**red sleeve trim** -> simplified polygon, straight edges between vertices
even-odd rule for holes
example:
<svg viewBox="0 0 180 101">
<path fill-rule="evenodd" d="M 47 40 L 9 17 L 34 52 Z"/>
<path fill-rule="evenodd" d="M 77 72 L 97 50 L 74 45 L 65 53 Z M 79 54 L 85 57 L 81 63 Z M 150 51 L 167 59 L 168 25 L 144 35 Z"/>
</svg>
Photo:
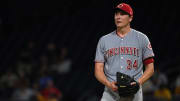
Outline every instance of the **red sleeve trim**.
<svg viewBox="0 0 180 101">
<path fill-rule="evenodd" d="M 146 59 L 143 61 L 144 65 L 147 65 L 154 62 L 154 59 L 153 58 L 150 58 Z"/>
</svg>

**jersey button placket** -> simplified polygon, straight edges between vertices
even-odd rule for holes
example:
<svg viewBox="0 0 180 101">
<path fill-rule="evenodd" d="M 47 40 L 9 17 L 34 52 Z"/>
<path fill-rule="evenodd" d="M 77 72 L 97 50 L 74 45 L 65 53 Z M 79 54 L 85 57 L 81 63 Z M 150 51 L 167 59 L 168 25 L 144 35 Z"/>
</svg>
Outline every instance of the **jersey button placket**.
<svg viewBox="0 0 180 101">
<path fill-rule="evenodd" d="M 120 39 L 121 46 L 123 46 L 123 40 L 125 39 L 121 38 Z M 123 61 L 124 57 L 122 56 L 119 58 L 122 59 L 121 62 Z M 123 65 L 121 65 L 120 68 L 123 69 Z"/>
<path fill-rule="evenodd" d="M 119 57 L 123 60 L 123 56 Z M 121 69 L 123 69 L 123 66 L 120 66 Z"/>
</svg>

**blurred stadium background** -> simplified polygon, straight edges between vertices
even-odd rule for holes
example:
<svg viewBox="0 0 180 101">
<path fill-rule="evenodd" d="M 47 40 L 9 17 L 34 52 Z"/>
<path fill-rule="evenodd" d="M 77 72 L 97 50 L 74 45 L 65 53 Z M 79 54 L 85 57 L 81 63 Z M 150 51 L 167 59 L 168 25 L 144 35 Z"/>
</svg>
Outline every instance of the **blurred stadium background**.
<svg viewBox="0 0 180 101">
<path fill-rule="evenodd" d="M 36 96 L 39 94 L 43 95 L 47 91 L 43 91 L 47 86 L 47 81 L 54 81 L 50 86 L 56 88 L 57 92 L 51 95 L 51 101 L 59 100 L 60 101 L 99 101 L 100 98 L 103 91 L 103 85 L 96 80 L 93 73 L 94 71 L 94 57 L 97 43 L 100 37 L 114 30 L 115 28 L 113 17 L 113 7 L 120 1 L 106 0 L 64 0 L 54 1 L 28 0 L 6 0 L 1 3 L 0 16 L 0 101 L 20 101 L 21 97 L 17 98 L 18 94 L 21 95 L 21 88 L 25 89 L 29 92 L 24 99 L 28 99 L 29 96 L 35 94 Z M 150 86 L 151 90 L 145 94 L 144 101 L 164 101 L 155 98 L 155 92 L 159 89 L 159 85 L 163 84 L 169 90 L 171 95 L 166 99 L 170 99 L 174 101 L 180 101 L 179 98 L 180 90 L 178 90 L 180 84 L 178 80 L 180 69 L 180 54 L 179 56 L 180 48 L 178 44 L 180 36 L 178 3 L 165 0 L 156 1 L 133 0 L 129 2 L 134 10 L 134 18 L 132 22 L 132 28 L 136 29 L 146 34 L 150 39 L 155 55 L 155 70 L 160 71 L 151 79 L 154 86 Z M 47 101 L 47 99 L 40 98 L 44 96 L 38 96 L 39 100 L 34 97 L 27 101 Z M 162 73 L 163 77 L 159 77 L 162 81 L 161 84 L 157 84 L 158 80 L 157 79 L 159 75 L 158 73 Z"/>
</svg>

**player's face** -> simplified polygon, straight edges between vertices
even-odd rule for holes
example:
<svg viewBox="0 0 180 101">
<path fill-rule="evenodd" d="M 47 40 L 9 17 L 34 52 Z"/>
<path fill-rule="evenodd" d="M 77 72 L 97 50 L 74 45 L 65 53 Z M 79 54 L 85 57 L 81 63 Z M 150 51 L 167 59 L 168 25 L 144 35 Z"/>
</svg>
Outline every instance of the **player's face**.
<svg viewBox="0 0 180 101">
<path fill-rule="evenodd" d="M 130 25 L 130 23 L 132 20 L 132 16 L 129 16 L 128 14 L 121 11 L 117 12 L 116 12 L 114 17 L 116 26 L 118 27 L 116 28 L 122 28 L 128 26 L 126 25 Z"/>
</svg>

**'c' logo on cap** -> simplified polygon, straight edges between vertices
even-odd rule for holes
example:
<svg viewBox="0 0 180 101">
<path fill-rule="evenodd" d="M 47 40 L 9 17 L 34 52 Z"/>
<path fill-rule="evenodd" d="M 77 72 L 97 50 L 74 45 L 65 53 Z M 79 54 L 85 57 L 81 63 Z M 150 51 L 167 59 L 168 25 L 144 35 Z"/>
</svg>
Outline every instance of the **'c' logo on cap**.
<svg viewBox="0 0 180 101">
<path fill-rule="evenodd" d="M 120 3 L 119 8 L 123 7 L 123 4 L 121 4 Z"/>
</svg>

